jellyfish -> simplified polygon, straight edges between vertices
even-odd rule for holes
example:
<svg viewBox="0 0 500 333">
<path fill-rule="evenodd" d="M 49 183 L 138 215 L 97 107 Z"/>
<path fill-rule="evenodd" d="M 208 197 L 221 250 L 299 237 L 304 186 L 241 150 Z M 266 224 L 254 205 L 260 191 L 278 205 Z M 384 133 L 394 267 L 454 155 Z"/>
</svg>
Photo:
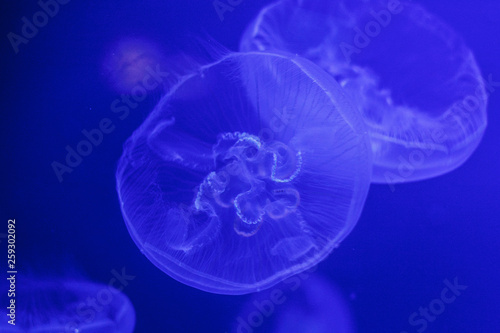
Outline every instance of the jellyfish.
<svg viewBox="0 0 500 333">
<path fill-rule="evenodd" d="M 0 331 L 5 333 L 12 332 L 88 333 L 132 333 L 135 325 L 135 311 L 129 299 L 121 292 L 110 285 L 99 284 L 80 279 L 56 278 L 37 278 L 17 275 L 13 280 L 10 275 L 7 281 L 10 285 L 9 294 L 9 301 L 8 306 L 2 306 L 1 315 Z"/>
<path fill-rule="evenodd" d="M 165 78 L 157 74 L 160 70 L 163 71 L 167 69 L 165 57 L 156 45 L 152 42 L 142 38 L 123 38 L 110 46 L 102 61 L 101 71 L 107 82 L 114 91 L 123 94 L 132 94 L 138 96 L 136 99 L 144 98 L 147 93 L 163 87 Z"/>
<path fill-rule="evenodd" d="M 282 0 L 263 8 L 256 19 L 249 25 L 241 40 L 240 47 L 241 51 L 285 51 L 305 57 L 318 65 L 335 78 L 357 104 L 370 133 L 374 164 L 373 183 L 396 183 L 426 179 L 450 172 L 465 162 L 474 151 L 480 142 L 487 124 L 487 96 L 484 83 L 473 54 L 461 37 L 437 17 L 429 13 L 418 4 L 394 0 Z"/>
<path fill-rule="evenodd" d="M 305 272 L 285 280 L 271 289 L 255 294 L 245 303 L 233 323 L 231 329 L 231 333 L 301 333 L 305 332 L 312 333 L 355 333 L 354 321 L 349 306 L 341 292 L 335 285 L 326 278 L 314 273 Z"/>
<path fill-rule="evenodd" d="M 372 165 L 369 139 L 361 116 L 336 82 L 313 63 L 294 55 L 262 52 L 236 53 L 227 52 L 183 77 L 160 101 L 148 117 L 126 142 L 116 172 L 117 189 L 123 216 L 130 234 L 142 253 L 160 269 L 173 278 L 187 285 L 209 292 L 223 294 L 244 294 L 265 289 L 290 276 L 312 267 L 327 256 L 349 233 L 357 222 L 365 200 L 370 182 Z"/>
</svg>

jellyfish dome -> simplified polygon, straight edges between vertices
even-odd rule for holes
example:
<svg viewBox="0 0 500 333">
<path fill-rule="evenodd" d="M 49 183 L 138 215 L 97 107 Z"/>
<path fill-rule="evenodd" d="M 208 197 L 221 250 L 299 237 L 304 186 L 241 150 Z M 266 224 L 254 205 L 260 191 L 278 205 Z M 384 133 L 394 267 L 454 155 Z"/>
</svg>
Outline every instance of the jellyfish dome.
<svg viewBox="0 0 500 333">
<path fill-rule="evenodd" d="M 319 277 L 314 277 L 309 281 L 304 281 L 297 293 L 291 294 L 288 302 L 284 303 L 282 308 L 277 309 L 273 333 L 300 333 L 304 332 L 313 333 L 355 333 L 355 328 L 354 321 L 348 304 L 341 291 L 327 280 Z"/>
<path fill-rule="evenodd" d="M 352 333 L 356 331 L 352 314 L 348 303 L 339 288 L 327 279 L 316 274 L 312 275 L 306 272 L 285 280 L 271 289 L 255 294 L 246 302 L 233 322 L 230 332 L 235 333 L 334 333 Z"/>
<path fill-rule="evenodd" d="M 0 324 L 0 331 L 6 333 L 10 332 L 85 333 L 133 333 L 135 325 L 135 311 L 129 299 L 122 293 L 113 287 L 75 279 L 37 279 L 18 276 L 17 281 L 18 287 L 15 291 L 14 305 L 8 305 L 14 308 L 14 312 L 9 308 L 3 307 L 1 312 L 3 320 Z"/>
<path fill-rule="evenodd" d="M 347 236 L 357 222 L 368 191 L 372 166 L 369 141 L 362 119 L 337 83 L 321 69 L 305 59 L 286 54 L 250 53 L 229 53 L 182 78 L 162 99 L 144 122 L 126 142 L 116 173 L 117 189 L 125 222 L 132 237 L 142 252 L 159 268 L 178 281 L 205 291 L 223 294 L 243 294 L 265 289 L 320 262 Z"/>
<path fill-rule="evenodd" d="M 361 111 L 371 137 L 374 167 L 373 183 L 394 183 L 426 179 L 446 173 L 460 166 L 474 151 L 482 138 L 487 122 L 486 110 L 487 100 L 484 83 L 473 54 L 460 37 L 442 21 L 415 3 L 392 0 L 283 0 L 265 7 L 247 29 L 239 46 L 243 51 L 262 50 L 270 51 L 277 50 L 290 52 L 308 58 L 334 77 L 357 104 Z"/>
</svg>

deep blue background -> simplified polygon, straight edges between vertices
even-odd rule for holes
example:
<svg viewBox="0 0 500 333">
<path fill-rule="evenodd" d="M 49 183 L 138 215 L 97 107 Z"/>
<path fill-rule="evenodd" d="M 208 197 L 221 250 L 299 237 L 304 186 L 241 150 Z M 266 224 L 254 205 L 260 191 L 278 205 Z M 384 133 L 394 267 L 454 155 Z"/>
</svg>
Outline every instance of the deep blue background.
<svg viewBox="0 0 500 333">
<path fill-rule="evenodd" d="M 26 45 L 21 45 L 19 54 L 15 55 L 5 35 L 10 31 L 19 32 L 23 15 L 30 16 L 40 9 L 35 1 L 3 1 L 0 21 L 2 40 L 1 89 L 0 93 L 2 165 L 1 233 L 5 233 L 7 218 L 16 218 L 19 269 L 29 265 L 55 266 L 67 256 L 93 281 L 107 283 L 112 276 L 110 270 L 123 268 L 136 277 L 124 291 L 131 298 L 137 313 L 136 332 L 223 332 L 231 328 L 240 308 L 249 296 L 223 296 L 206 293 L 178 283 L 160 271 L 140 253 L 128 234 L 118 205 L 114 174 L 123 143 L 145 118 L 160 96 L 154 93 L 123 121 L 116 121 L 116 129 L 60 184 L 51 167 L 52 161 L 65 159 L 65 145 L 75 146 L 83 138 L 81 130 L 95 128 L 103 117 L 117 118 L 110 110 L 110 104 L 117 96 L 106 84 L 100 69 L 103 54 L 111 43 L 124 36 L 143 36 L 157 42 L 168 55 L 186 43 L 186 36 L 211 36 L 229 49 L 236 49 L 242 30 L 268 0 L 245 0 L 221 23 L 210 1 L 82 1 L 72 0 Z M 319 265 L 319 271 L 325 274 L 341 288 L 349 303 L 359 332 L 415 332 L 408 322 L 408 316 L 440 295 L 444 279 L 457 279 L 468 287 L 425 332 L 499 332 L 500 322 L 500 189 L 500 86 L 490 97 L 488 129 L 482 143 L 467 163 L 454 172 L 432 180 L 397 186 L 394 193 L 386 186 L 372 186 L 361 219 L 352 233 L 330 257 Z M 474 1 L 420 1 L 455 28 L 465 39 L 475 54 L 484 76 L 493 75 L 494 81 L 500 81 L 500 4 L 497 0 Z"/>
</svg>

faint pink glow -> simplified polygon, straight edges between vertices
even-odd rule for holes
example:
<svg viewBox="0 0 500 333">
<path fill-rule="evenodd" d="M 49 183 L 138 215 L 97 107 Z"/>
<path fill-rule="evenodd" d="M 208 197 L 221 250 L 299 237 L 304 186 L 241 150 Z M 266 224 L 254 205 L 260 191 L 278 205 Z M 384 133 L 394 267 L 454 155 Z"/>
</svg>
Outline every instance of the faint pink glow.
<svg viewBox="0 0 500 333">
<path fill-rule="evenodd" d="M 163 55 L 155 44 L 144 39 L 138 38 L 124 38 L 110 46 L 104 58 L 102 65 L 102 72 L 111 88 L 119 93 L 130 93 L 133 88 L 142 84 L 144 78 L 148 76 L 148 70 L 154 69 L 155 67 L 163 65 Z"/>
</svg>

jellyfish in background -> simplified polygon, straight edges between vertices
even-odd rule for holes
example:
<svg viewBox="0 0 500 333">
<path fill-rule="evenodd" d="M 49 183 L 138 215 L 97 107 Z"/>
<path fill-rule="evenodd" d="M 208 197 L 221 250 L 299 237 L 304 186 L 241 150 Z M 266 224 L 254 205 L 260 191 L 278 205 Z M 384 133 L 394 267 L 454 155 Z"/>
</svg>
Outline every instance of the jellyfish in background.
<svg viewBox="0 0 500 333">
<path fill-rule="evenodd" d="M 235 321 L 231 330 L 232 333 L 355 333 L 354 322 L 349 307 L 342 294 L 332 283 L 321 276 L 302 273 L 286 280 L 272 288 L 263 292 L 254 294 L 251 298 L 243 307 Z"/>
<path fill-rule="evenodd" d="M 110 46 L 102 62 L 101 70 L 112 89 L 119 93 L 130 94 L 141 88 L 147 91 L 151 91 L 162 86 L 158 80 L 155 80 L 155 73 L 158 67 L 165 68 L 165 57 L 156 45 L 152 42 L 145 39 L 137 38 L 124 38 Z"/>
<path fill-rule="evenodd" d="M 12 332 L 85 333 L 132 333 L 135 325 L 135 311 L 130 301 L 123 293 L 108 285 L 98 284 L 77 279 L 35 279 L 23 277 L 18 274 L 15 291 L 15 317 L 10 317 L 11 310 L 3 306 L 0 312 L 2 319 L 0 326 L 0 331 L 5 333 Z M 15 326 L 6 321 L 14 319 Z"/>
<path fill-rule="evenodd" d="M 159 268 L 178 281 L 205 291 L 223 294 L 243 294 L 265 289 L 288 277 L 313 266 L 326 257 L 350 232 L 359 218 L 369 187 L 372 166 L 369 142 L 361 117 L 332 78 L 315 65 L 305 59 L 284 54 L 252 53 L 228 53 L 209 65 L 202 66 L 192 74 L 182 77 L 177 85 L 163 98 L 145 121 L 126 142 L 116 173 L 117 187 L 123 215 L 130 234 L 142 252 Z"/>
<path fill-rule="evenodd" d="M 486 110 L 487 100 L 484 83 L 474 57 L 461 38 L 444 23 L 417 4 L 393 0 L 341 0 L 337 1 L 311 0 L 283 0 L 265 7 L 244 34 L 240 46 L 243 51 L 261 50 L 272 51 L 287 51 L 307 58 L 317 64 L 334 77 L 357 104 L 369 129 L 374 159 L 373 183 L 394 183 L 426 179 L 446 173 L 460 166 L 474 151 L 482 138 L 487 122 Z"/>
</svg>

